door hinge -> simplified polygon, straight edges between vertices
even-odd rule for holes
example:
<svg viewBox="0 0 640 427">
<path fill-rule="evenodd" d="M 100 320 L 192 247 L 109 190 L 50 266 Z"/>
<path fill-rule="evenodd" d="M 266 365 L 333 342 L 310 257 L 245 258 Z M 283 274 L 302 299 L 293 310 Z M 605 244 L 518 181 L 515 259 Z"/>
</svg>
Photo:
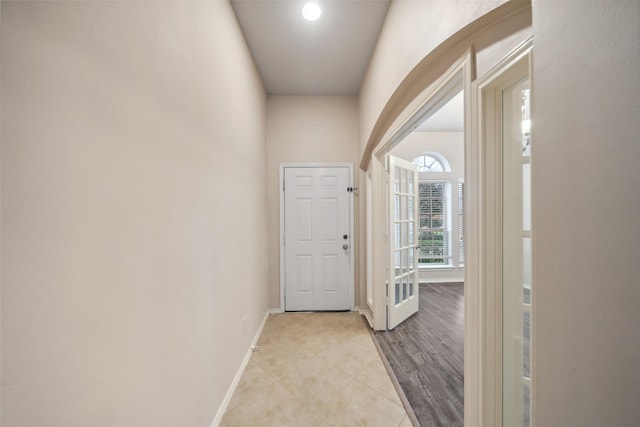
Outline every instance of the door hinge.
<svg viewBox="0 0 640 427">
<path fill-rule="evenodd" d="M 285 180 L 283 180 L 282 187 L 283 193 L 285 190 Z"/>
</svg>

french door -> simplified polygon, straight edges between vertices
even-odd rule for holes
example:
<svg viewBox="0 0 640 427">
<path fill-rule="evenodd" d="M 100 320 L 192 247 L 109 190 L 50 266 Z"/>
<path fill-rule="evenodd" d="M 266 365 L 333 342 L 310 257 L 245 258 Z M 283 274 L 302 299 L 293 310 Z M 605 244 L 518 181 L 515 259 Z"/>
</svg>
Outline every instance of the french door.
<svg viewBox="0 0 640 427">
<path fill-rule="evenodd" d="M 531 389 L 531 295 L 532 273 L 531 179 L 530 98 L 530 79 L 526 77 L 502 92 L 503 128 L 502 156 L 503 160 L 503 188 L 502 192 L 503 222 L 502 303 L 503 319 L 503 426 L 530 427 Z"/>
<path fill-rule="evenodd" d="M 314 311 L 351 310 L 353 306 L 352 201 L 351 166 L 307 166 L 297 167 L 283 166 L 282 196 L 283 200 L 282 221 L 282 261 L 284 296 L 284 310 L 289 311 Z"/>
<path fill-rule="evenodd" d="M 418 242 L 417 238 L 418 222 L 417 216 L 418 196 L 418 175 L 417 166 L 410 162 L 389 155 L 389 240 L 388 296 L 387 306 L 388 308 L 387 329 L 392 329 L 418 311 L 419 307 L 418 262 Z"/>
</svg>

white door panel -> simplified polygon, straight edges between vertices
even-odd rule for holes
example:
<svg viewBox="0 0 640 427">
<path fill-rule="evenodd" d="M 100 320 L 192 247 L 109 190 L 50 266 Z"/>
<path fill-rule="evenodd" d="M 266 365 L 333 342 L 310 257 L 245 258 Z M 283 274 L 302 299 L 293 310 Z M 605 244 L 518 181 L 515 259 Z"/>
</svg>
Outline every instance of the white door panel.
<svg viewBox="0 0 640 427">
<path fill-rule="evenodd" d="M 417 237 L 418 223 L 418 177 L 417 166 L 410 162 L 389 155 L 389 221 L 390 225 L 389 234 L 389 252 L 390 256 L 388 282 L 388 311 L 387 328 L 392 329 L 419 310 L 419 302 Z"/>
<path fill-rule="evenodd" d="M 350 205 L 350 169 L 346 167 L 284 167 L 284 262 L 285 310 L 289 311 L 350 310 L 352 302 L 351 254 Z"/>
</svg>

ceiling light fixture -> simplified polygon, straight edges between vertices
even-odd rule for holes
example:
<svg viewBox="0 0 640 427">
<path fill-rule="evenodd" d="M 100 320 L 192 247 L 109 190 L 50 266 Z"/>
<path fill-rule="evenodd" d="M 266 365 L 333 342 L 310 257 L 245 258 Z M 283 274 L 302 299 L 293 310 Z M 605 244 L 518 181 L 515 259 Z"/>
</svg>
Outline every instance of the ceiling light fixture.
<svg viewBox="0 0 640 427">
<path fill-rule="evenodd" d="M 302 10 L 302 14 L 305 19 L 311 21 L 316 21 L 321 16 L 322 12 L 320 7 L 317 3 L 313 2 L 308 2 L 303 6 Z"/>
</svg>

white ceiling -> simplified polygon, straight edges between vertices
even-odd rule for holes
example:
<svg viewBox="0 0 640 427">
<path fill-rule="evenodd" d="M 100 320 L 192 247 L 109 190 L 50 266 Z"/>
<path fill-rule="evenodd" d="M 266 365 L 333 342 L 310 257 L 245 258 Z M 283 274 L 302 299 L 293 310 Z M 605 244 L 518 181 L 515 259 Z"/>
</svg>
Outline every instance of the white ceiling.
<svg viewBox="0 0 640 427">
<path fill-rule="evenodd" d="M 464 132 L 464 100 L 463 91 L 461 91 L 419 126 L 414 130 L 421 132 Z"/>
<path fill-rule="evenodd" d="M 391 0 L 317 0 L 322 10 L 322 15 L 317 21 L 311 22 L 302 18 L 301 9 L 307 0 L 231 0 L 232 6 L 268 93 L 282 95 L 353 95 L 357 94 L 386 15 Z"/>
</svg>

